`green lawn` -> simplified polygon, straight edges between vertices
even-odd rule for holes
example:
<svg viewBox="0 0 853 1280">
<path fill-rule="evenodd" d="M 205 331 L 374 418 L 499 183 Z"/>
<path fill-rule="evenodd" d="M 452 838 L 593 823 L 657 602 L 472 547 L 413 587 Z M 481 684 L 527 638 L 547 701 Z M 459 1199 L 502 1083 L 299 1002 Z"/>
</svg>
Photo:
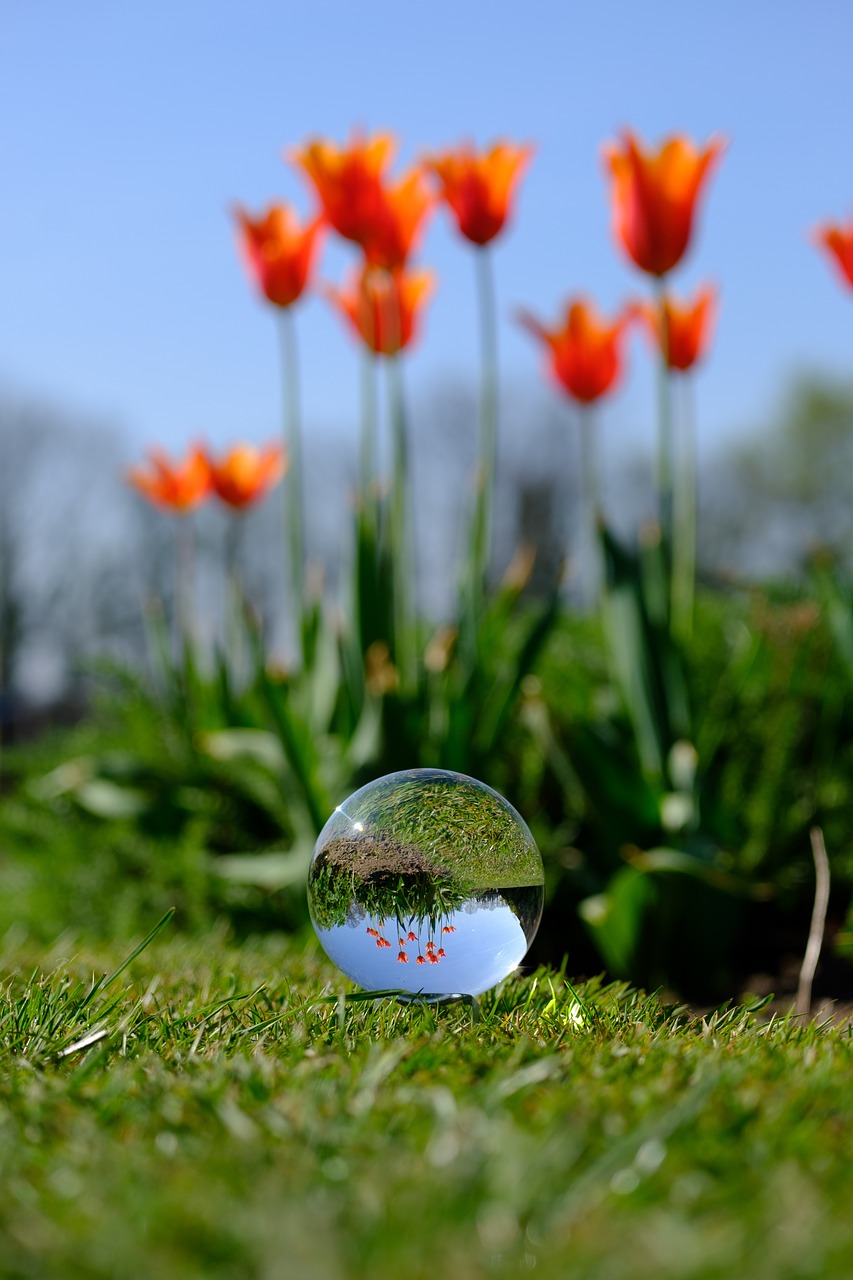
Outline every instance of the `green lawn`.
<svg viewBox="0 0 853 1280">
<path fill-rule="evenodd" d="M 738 1009 L 701 1021 L 622 987 L 573 989 L 556 974 L 515 979 L 483 999 L 479 1022 L 465 1009 L 322 1000 L 348 989 L 313 946 L 271 938 L 235 945 L 222 934 L 195 941 L 178 938 L 169 924 L 127 968 L 89 997 L 92 978 L 118 967 L 126 953 L 75 948 L 66 938 L 48 954 L 8 940 L 3 954 L 0 1241 L 0 1275 L 11 1277 L 425 1277 L 520 1275 L 642 1280 L 663 1277 L 844 1278 L 853 1274 L 853 1056 L 849 1031 L 760 1020 Z"/>
</svg>

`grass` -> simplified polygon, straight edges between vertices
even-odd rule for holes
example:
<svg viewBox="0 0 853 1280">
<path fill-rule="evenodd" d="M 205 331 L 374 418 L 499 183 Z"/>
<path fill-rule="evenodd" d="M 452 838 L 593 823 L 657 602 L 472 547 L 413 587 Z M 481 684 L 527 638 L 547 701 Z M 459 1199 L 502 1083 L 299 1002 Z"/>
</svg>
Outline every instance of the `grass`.
<svg viewBox="0 0 853 1280">
<path fill-rule="evenodd" d="M 672 1277 L 848 1278 L 853 1270 L 853 1173 L 849 1150 L 853 1105 L 853 1047 L 849 1030 L 761 1019 L 736 1008 L 700 1019 L 623 987 L 589 983 L 576 990 L 562 976 L 546 972 L 511 980 L 483 999 L 478 1023 L 465 1008 L 343 1001 L 347 987 L 313 945 L 269 937 L 236 944 L 215 931 L 202 942 L 174 937 L 170 925 L 124 968 L 127 950 L 76 951 L 67 937 L 47 953 L 8 937 L 1 955 L 0 1032 L 4 1062 L 0 1082 L 0 1274 L 9 1277 L 318 1277 L 547 1276 L 642 1280 Z"/>
</svg>

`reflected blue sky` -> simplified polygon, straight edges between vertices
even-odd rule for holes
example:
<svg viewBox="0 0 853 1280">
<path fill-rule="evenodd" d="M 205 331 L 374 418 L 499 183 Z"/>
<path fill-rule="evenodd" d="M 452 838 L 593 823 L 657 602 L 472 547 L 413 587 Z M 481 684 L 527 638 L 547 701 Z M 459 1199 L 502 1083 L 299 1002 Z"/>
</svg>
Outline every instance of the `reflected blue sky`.
<svg viewBox="0 0 853 1280">
<path fill-rule="evenodd" d="M 451 915 L 440 917 L 432 929 L 428 921 L 407 923 L 401 933 L 395 921 L 381 921 L 367 914 L 332 929 L 316 929 L 326 954 L 348 977 L 367 990 L 397 987 L 414 993 L 479 995 L 506 977 L 523 959 L 529 944 L 518 918 L 504 902 L 482 905 L 471 899 Z M 433 963 L 428 958 L 431 952 L 439 957 Z M 401 953 L 407 955 L 406 963 L 398 958 Z M 414 941 L 408 938 L 409 931 L 416 934 Z"/>
</svg>

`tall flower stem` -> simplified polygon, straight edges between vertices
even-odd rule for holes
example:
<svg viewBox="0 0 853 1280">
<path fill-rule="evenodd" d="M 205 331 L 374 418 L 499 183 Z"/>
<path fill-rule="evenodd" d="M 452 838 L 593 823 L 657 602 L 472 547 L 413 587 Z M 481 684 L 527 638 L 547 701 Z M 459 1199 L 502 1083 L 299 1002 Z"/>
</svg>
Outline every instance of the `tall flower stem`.
<svg viewBox="0 0 853 1280">
<path fill-rule="evenodd" d="M 279 310 L 279 329 L 281 357 L 284 431 L 288 466 L 282 491 L 284 503 L 285 552 L 289 567 L 289 579 L 297 649 L 297 658 L 300 665 L 306 661 L 307 627 L 307 613 L 304 595 L 304 554 L 303 471 L 298 356 L 294 318 L 291 307 Z"/>
<path fill-rule="evenodd" d="M 359 450 L 359 511 L 375 533 L 376 519 L 377 417 L 376 381 L 377 375 L 377 357 L 366 347 L 362 355 L 361 390 L 361 416 Z"/>
<path fill-rule="evenodd" d="M 242 553 L 245 516 L 239 512 L 231 512 L 228 516 L 225 533 L 224 550 L 225 577 L 223 587 L 223 631 L 225 652 L 232 675 L 241 671 L 243 659 L 243 631 L 241 622 L 244 603 L 242 576 Z"/>
<path fill-rule="evenodd" d="M 366 346 L 362 356 L 361 383 L 361 412 L 355 522 L 355 555 L 351 598 L 355 647 L 354 658 L 357 681 L 361 690 L 366 655 L 371 645 L 378 639 L 389 639 L 389 613 L 381 587 L 380 508 L 377 471 L 378 412 L 377 395 L 378 357 Z"/>
<path fill-rule="evenodd" d="M 669 344 L 668 321 L 665 303 L 665 290 L 662 278 L 658 278 L 656 288 L 656 299 L 660 322 L 660 354 L 658 378 L 658 442 L 657 475 L 659 518 L 664 549 L 668 558 L 671 554 L 673 526 L 673 430 L 671 385 L 669 363 Z"/>
<path fill-rule="evenodd" d="M 417 642 L 415 631 L 414 600 L 415 570 L 412 530 L 406 414 L 403 389 L 401 356 L 397 354 L 387 359 L 388 388 L 392 442 L 392 479 L 390 519 L 393 573 L 394 658 L 398 671 L 401 693 L 411 692 L 416 684 Z"/>
<path fill-rule="evenodd" d="M 192 526 L 188 515 L 176 515 L 175 520 L 175 633 L 178 650 L 192 640 L 193 614 L 192 594 L 194 570 L 194 543 Z"/>
<path fill-rule="evenodd" d="M 493 266 L 491 252 L 487 246 L 479 246 L 475 254 L 481 346 L 481 389 L 479 411 L 476 492 L 471 552 L 471 590 L 475 619 L 479 617 L 487 581 L 492 549 L 494 492 L 497 446 L 498 375 L 497 328 Z"/>
<path fill-rule="evenodd" d="M 601 499 L 600 482 L 596 444 L 596 424 L 594 411 L 591 405 L 583 405 L 580 409 L 580 443 L 584 517 L 584 537 L 587 543 L 584 559 L 584 598 L 592 607 L 597 603 L 601 584 L 601 559 L 598 538 L 598 528 L 601 517 Z"/>
<path fill-rule="evenodd" d="M 672 631 L 681 642 L 689 642 L 692 635 L 695 588 L 697 519 L 695 415 L 693 409 L 692 384 L 686 375 L 679 377 L 680 388 L 679 403 L 680 445 L 677 460 L 673 518 L 674 528 L 672 571 Z"/>
</svg>

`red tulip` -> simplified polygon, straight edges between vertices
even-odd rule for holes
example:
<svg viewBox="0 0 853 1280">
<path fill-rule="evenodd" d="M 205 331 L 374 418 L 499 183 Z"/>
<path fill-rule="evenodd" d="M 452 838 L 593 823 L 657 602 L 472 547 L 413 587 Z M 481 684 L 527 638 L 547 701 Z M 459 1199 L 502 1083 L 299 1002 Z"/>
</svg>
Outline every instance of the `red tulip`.
<svg viewBox="0 0 853 1280">
<path fill-rule="evenodd" d="M 666 352 L 668 366 L 672 370 L 687 371 L 705 355 L 711 337 L 717 312 L 717 290 L 712 286 L 705 286 L 696 293 L 692 302 L 681 305 L 667 295 L 664 299 L 663 306 L 666 329 L 664 338 L 660 307 L 650 304 L 639 304 L 635 312 L 645 325 L 655 344 L 661 352 Z"/>
<path fill-rule="evenodd" d="M 843 280 L 853 288 L 853 217 L 847 224 L 829 223 L 819 227 L 815 234 L 815 241 L 829 252 Z"/>
<path fill-rule="evenodd" d="M 523 312 L 518 317 L 520 322 L 545 344 L 548 350 L 550 372 L 564 390 L 574 399 L 583 404 L 590 404 L 613 389 L 621 373 L 621 342 L 624 331 L 633 313 L 627 308 L 611 325 L 605 322 L 592 304 L 581 297 L 567 303 L 563 325 L 549 330 L 532 316 Z"/>
<path fill-rule="evenodd" d="M 616 239 L 632 260 L 643 270 L 655 276 L 662 276 L 678 263 L 688 248 L 697 201 L 703 184 L 725 145 L 721 139 L 714 139 L 700 152 L 686 136 L 676 135 L 666 139 L 656 154 L 645 151 L 635 135 L 625 129 L 621 145 L 608 145 L 603 152 L 613 181 L 613 226 Z"/>
<path fill-rule="evenodd" d="M 312 182 L 329 223 L 344 237 L 360 245 L 369 265 L 393 269 L 404 265 L 416 246 L 427 214 L 435 202 L 422 169 L 417 167 L 395 183 L 387 183 L 385 172 L 393 157 L 395 143 L 392 135 L 384 134 L 367 140 L 356 135 L 348 147 L 340 148 L 326 141 L 315 141 L 292 154 Z"/>
<path fill-rule="evenodd" d="M 394 185 L 379 188 L 372 222 L 366 229 L 360 242 L 368 265 L 392 270 L 404 266 L 419 242 L 427 215 L 434 205 L 435 199 L 427 184 L 423 171 L 415 168 Z"/>
<path fill-rule="evenodd" d="M 210 494 L 212 486 L 211 474 L 207 456 L 203 448 L 195 445 L 181 462 L 171 463 L 166 452 L 156 447 L 148 451 L 148 464 L 130 468 L 126 474 L 127 481 L 155 505 L 178 514 L 184 514 L 203 500 Z"/>
<path fill-rule="evenodd" d="M 433 278 L 430 272 L 409 272 L 399 269 L 392 272 L 364 267 L 347 289 L 337 290 L 328 286 L 326 293 L 346 317 L 357 334 L 374 354 L 393 355 L 408 346 L 414 335 L 419 311 L 433 289 Z"/>
<path fill-rule="evenodd" d="M 440 180 L 443 198 L 455 215 L 459 230 L 464 237 L 478 245 L 485 245 L 501 232 L 509 215 L 514 190 L 533 153 L 533 146 L 520 146 L 508 143 L 497 143 L 490 151 L 476 154 L 470 144 L 463 144 L 455 150 L 430 158 L 426 163 Z"/>
<path fill-rule="evenodd" d="M 248 273 L 264 296 L 277 307 L 286 308 L 293 304 L 305 289 L 322 233 L 323 217 L 317 217 L 303 227 L 299 223 L 294 212 L 289 206 L 274 204 L 257 218 L 252 218 L 241 206 L 235 206 L 234 215 L 238 222 L 240 248 Z"/>
<path fill-rule="evenodd" d="M 286 468 L 286 459 L 283 447 L 275 443 L 260 449 L 248 444 L 238 444 L 217 461 L 208 457 L 212 485 L 218 497 L 235 510 L 242 510 L 262 498 L 282 477 Z"/>
</svg>

